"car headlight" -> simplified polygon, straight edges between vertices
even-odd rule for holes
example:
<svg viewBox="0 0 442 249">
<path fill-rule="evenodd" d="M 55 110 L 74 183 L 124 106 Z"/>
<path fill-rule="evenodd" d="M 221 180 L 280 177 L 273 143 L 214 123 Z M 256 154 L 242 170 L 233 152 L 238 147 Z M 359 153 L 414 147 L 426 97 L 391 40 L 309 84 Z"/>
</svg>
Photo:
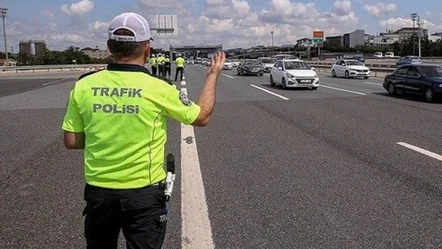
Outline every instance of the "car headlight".
<svg viewBox="0 0 442 249">
<path fill-rule="evenodd" d="M 319 79 L 319 78 L 318 74 L 315 74 L 314 78 L 315 76 L 315 79 Z"/>
<path fill-rule="evenodd" d="M 287 74 L 287 77 L 290 78 L 295 78 L 295 76 L 290 74 Z"/>
<path fill-rule="evenodd" d="M 442 84 L 441 84 L 438 86 L 442 88 Z"/>
</svg>

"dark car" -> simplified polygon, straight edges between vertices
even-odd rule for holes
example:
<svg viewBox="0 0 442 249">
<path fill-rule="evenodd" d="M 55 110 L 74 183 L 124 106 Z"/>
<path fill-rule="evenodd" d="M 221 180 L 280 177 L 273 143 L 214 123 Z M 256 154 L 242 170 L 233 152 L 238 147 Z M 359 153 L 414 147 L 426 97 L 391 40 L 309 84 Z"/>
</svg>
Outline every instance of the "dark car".
<svg viewBox="0 0 442 249">
<path fill-rule="evenodd" d="M 365 58 L 362 56 L 355 56 L 354 59 L 360 62 L 365 63 Z"/>
<path fill-rule="evenodd" d="M 407 56 L 403 57 L 396 62 L 396 66 L 406 65 L 411 64 L 421 64 L 422 62 L 422 60 L 417 56 Z"/>
<path fill-rule="evenodd" d="M 383 85 L 390 95 L 394 95 L 398 93 L 407 93 L 424 95 L 425 99 L 430 102 L 442 96 L 442 67 L 438 65 L 414 64 L 399 66 L 394 73 L 386 76 Z"/>
<path fill-rule="evenodd" d="M 264 73 L 264 69 L 260 63 L 258 61 L 254 60 L 245 60 L 244 62 L 240 64 L 237 68 L 237 74 L 240 75 L 257 75 L 262 76 Z"/>
</svg>

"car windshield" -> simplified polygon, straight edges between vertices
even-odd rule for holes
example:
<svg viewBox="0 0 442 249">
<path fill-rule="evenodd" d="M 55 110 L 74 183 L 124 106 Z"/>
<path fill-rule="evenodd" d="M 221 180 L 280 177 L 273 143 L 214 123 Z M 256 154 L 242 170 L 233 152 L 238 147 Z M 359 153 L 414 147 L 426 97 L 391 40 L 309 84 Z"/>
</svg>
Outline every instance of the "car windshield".
<svg viewBox="0 0 442 249">
<path fill-rule="evenodd" d="M 428 77 L 442 77 L 442 67 L 436 66 L 426 66 L 424 67 L 420 67 L 420 68 L 424 74 L 425 75 Z"/>
<path fill-rule="evenodd" d="M 307 63 L 300 61 L 290 61 L 288 62 L 284 62 L 284 66 L 286 70 L 307 70 L 311 69 L 309 65 Z"/>
<path fill-rule="evenodd" d="M 274 59 L 262 59 L 261 62 L 267 64 L 272 64 L 276 62 L 276 60 Z"/>
<path fill-rule="evenodd" d="M 346 64 L 350 66 L 357 65 L 364 65 L 364 64 L 358 61 L 346 61 Z"/>
<path fill-rule="evenodd" d="M 258 65 L 258 62 L 256 61 L 246 61 L 245 60 L 244 65 Z"/>
</svg>

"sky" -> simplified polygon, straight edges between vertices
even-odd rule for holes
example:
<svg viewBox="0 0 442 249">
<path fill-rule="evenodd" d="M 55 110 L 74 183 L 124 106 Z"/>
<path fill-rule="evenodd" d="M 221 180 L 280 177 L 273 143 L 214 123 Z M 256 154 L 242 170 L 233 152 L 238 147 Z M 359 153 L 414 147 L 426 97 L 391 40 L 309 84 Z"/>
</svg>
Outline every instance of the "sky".
<svg viewBox="0 0 442 249">
<path fill-rule="evenodd" d="M 156 14 L 177 15 L 177 35 L 163 35 L 152 32 L 153 41 L 151 46 L 166 49 L 171 45 L 206 45 L 223 44 L 224 49 L 237 48 L 247 48 L 259 45 L 270 46 L 272 41 L 271 31 L 274 31 L 274 42 L 275 46 L 296 44 L 296 40 L 306 37 L 312 38 L 314 30 L 323 30 L 325 36 L 339 35 L 362 28 L 366 33 L 375 35 L 386 30 L 395 30 L 407 26 L 411 27 L 413 23 L 410 17 L 410 13 L 418 13 L 422 19 L 423 27 L 429 30 L 430 34 L 442 31 L 442 0 L 388 0 L 384 1 L 368 0 L 311 0 L 307 1 L 277 0 L 80 0 L 0 0 L 0 7 L 8 8 L 8 15 L 5 21 L 9 52 L 13 46 L 14 53 L 18 51 L 18 45 L 21 40 L 44 40 L 50 50 L 63 50 L 72 45 L 82 48 L 87 47 L 98 47 L 105 50 L 108 23 L 117 15 L 123 12 L 135 12 L 145 17 L 153 28 L 157 27 Z M 4 51 L 3 32 L 0 32 L 0 51 Z"/>
</svg>

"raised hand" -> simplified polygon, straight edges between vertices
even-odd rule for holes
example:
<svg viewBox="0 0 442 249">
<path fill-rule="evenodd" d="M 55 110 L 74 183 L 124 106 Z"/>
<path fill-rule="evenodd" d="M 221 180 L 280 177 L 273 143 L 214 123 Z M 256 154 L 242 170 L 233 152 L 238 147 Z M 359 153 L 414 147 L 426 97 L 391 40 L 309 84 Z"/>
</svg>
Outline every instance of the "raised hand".
<svg viewBox="0 0 442 249">
<path fill-rule="evenodd" d="M 219 75 L 223 68 L 225 60 L 225 53 L 222 51 L 217 51 L 211 61 L 210 68 L 209 66 L 208 74 L 214 74 L 217 76 Z"/>
</svg>

